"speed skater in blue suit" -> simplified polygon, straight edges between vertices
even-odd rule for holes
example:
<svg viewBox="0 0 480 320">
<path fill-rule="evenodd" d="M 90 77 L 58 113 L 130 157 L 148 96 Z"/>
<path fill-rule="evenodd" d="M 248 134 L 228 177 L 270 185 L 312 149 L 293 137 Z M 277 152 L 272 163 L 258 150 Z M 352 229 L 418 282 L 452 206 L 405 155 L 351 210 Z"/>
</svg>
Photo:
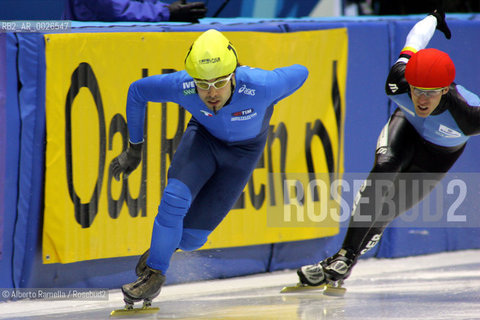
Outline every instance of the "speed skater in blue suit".
<svg viewBox="0 0 480 320">
<path fill-rule="evenodd" d="M 136 270 L 139 279 L 122 287 L 125 303 L 129 306 L 138 301 L 150 301 L 160 293 L 171 258 L 176 248 L 188 251 L 198 249 L 206 242 L 209 235 L 225 217 L 241 194 L 265 147 L 270 120 L 276 103 L 299 89 L 308 78 L 308 71 L 303 65 L 293 65 L 275 69 L 271 71 L 239 65 L 237 53 L 233 45 L 221 32 L 211 29 L 198 36 L 185 57 L 185 70 L 168 74 L 155 75 L 133 82 L 129 88 L 126 109 L 129 134 L 129 148 L 112 161 L 112 174 L 119 180 L 121 173 L 125 179 L 140 164 L 144 133 L 144 121 L 147 102 L 174 102 L 184 107 L 192 116 L 173 158 L 168 173 L 168 183 L 164 190 L 154 223 L 150 249 L 142 256 Z"/>
</svg>

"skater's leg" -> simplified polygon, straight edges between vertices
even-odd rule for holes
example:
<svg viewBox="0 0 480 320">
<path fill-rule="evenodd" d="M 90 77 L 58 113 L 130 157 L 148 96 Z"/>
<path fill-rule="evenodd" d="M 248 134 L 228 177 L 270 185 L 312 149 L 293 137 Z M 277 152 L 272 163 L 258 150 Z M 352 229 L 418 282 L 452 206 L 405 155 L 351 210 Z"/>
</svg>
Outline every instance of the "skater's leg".
<svg viewBox="0 0 480 320">
<path fill-rule="evenodd" d="M 182 239 L 179 247 L 183 250 L 193 250 L 201 247 L 207 240 L 208 235 L 213 231 L 229 212 L 242 193 L 264 149 L 264 142 L 262 140 L 248 146 L 236 147 L 230 146 L 227 150 L 223 150 L 218 158 L 219 165 L 217 170 L 205 185 L 194 200 L 187 215 L 184 220 L 184 230 Z M 225 146 L 219 145 L 220 152 Z"/>
<path fill-rule="evenodd" d="M 165 275 L 172 255 L 178 246 L 182 236 L 183 220 L 195 196 L 214 172 L 216 167 L 215 158 L 211 151 L 210 142 L 203 129 L 193 124 L 188 127 L 174 156 L 169 171 L 169 179 L 163 194 L 157 215 L 154 222 L 150 249 L 146 263 L 145 270 L 135 282 L 124 285 L 122 289 L 126 301 L 152 300 L 158 294 L 165 279 Z"/>
<path fill-rule="evenodd" d="M 405 118 L 402 112 L 397 109 L 383 129 L 378 139 L 375 156 L 375 160 L 373 168 L 356 196 L 348 229 L 342 248 L 347 249 L 357 255 L 363 250 L 362 246 L 370 241 L 369 236 L 375 236 L 369 234 L 369 230 L 374 226 L 376 220 L 382 217 L 385 203 L 389 201 L 391 197 L 391 193 L 398 178 L 401 172 L 407 170 L 413 160 L 415 151 L 413 140 L 420 138 L 415 130 Z"/>
<path fill-rule="evenodd" d="M 342 248 L 351 250 L 358 255 L 364 254 L 371 249 L 375 247 L 380 240 L 383 233 L 387 226 L 397 217 L 409 210 L 422 201 L 441 180 L 446 174 L 442 172 L 436 173 L 421 174 L 417 173 L 403 173 L 398 175 L 394 183 L 393 190 L 391 197 L 388 201 L 388 204 L 385 203 L 380 213 L 375 216 L 369 228 L 358 228 L 352 227 L 348 229 Z M 424 181 L 428 181 L 428 185 L 423 186 Z M 352 222 L 350 226 L 356 226 Z M 414 186 L 420 185 L 420 188 Z"/>
<path fill-rule="evenodd" d="M 229 168 L 220 168 L 217 171 L 202 189 L 194 201 L 184 220 L 182 238 L 178 247 L 185 251 L 191 251 L 202 247 L 207 240 L 209 235 L 218 225 L 228 213 L 233 206 L 243 190 L 250 174 L 247 171 L 242 173 L 233 171 Z"/>
<path fill-rule="evenodd" d="M 302 267 L 298 272 L 301 281 L 306 284 L 319 284 L 326 281 L 334 281 L 345 279 L 349 276 L 358 256 L 365 253 L 376 245 L 380 240 L 384 230 L 391 221 L 416 205 L 429 194 L 436 184 L 440 181 L 462 153 L 465 145 L 453 148 L 444 148 L 432 145 L 420 138 L 415 132 L 408 136 L 416 138 L 408 141 L 413 149 L 397 143 L 403 141 L 400 137 L 388 143 L 388 148 L 377 152 L 376 163 L 367 181 L 371 182 L 369 186 L 360 190 L 358 200 L 353 213 L 342 248 L 337 254 L 315 265 Z M 412 191 L 415 183 L 422 185 L 416 192 L 404 192 L 405 190 Z M 391 185 L 384 190 L 377 187 Z M 393 132 L 398 134 L 399 127 Z M 403 138 L 408 134 L 404 130 Z"/>
<path fill-rule="evenodd" d="M 364 254 L 378 243 L 382 235 L 385 228 L 396 218 L 420 203 L 423 199 L 427 197 L 435 187 L 443 178 L 459 157 L 463 152 L 465 145 L 455 148 L 448 149 L 436 147 L 424 142 L 416 142 L 415 153 L 415 157 L 409 167 L 404 170 L 396 176 L 388 199 L 384 199 L 381 207 L 381 211 L 373 216 L 370 227 L 364 228 L 356 228 L 359 224 L 351 221 L 350 226 L 347 232 L 342 248 L 351 250 L 357 254 Z M 355 219 L 355 215 L 353 215 L 351 220 Z"/>
<path fill-rule="evenodd" d="M 360 246 L 365 240 L 377 217 L 381 215 L 383 204 L 389 195 L 389 191 L 400 172 L 408 167 L 413 159 L 414 149 L 411 142 L 416 133 L 413 128 L 408 122 L 401 111 L 397 110 L 383 129 L 378 139 L 374 167 L 356 196 L 352 215 L 346 237 L 341 250 L 333 256 L 313 265 L 304 266 L 297 270 L 301 283 L 312 285 L 321 285 L 327 282 L 345 279 L 350 275 L 351 269 L 355 263 L 360 251 Z"/>
<path fill-rule="evenodd" d="M 135 301 L 137 297 L 145 297 L 145 290 L 155 287 L 149 284 L 153 281 L 157 286 L 161 281 L 154 281 L 156 270 L 165 275 L 171 256 L 176 248 L 187 250 L 194 250 L 201 247 L 206 241 L 208 236 L 217 226 L 227 214 L 241 194 L 263 150 L 264 142 L 260 141 L 249 147 L 230 147 L 224 150 L 225 146 L 221 143 L 217 142 L 213 148 L 217 165 L 215 172 L 195 195 L 189 197 L 188 191 L 198 189 L 188 187 L 175 178 L 179 176 L 175 170 L 171 171 L 174 178 L 170 177 L 155 221 L 151 247 L 145 270 L 136 282 L 123 286 L 125 298 Z M 194 199 L 190 207 L 188 199 Z M 159 290 L 154 292 L 155 297 L 160 291 Z M 188 176 L 181 181 L 188 181 Z M 146 294 L 153 294 L 149 290 Z M 190 185 L 195 186 L 191 181 Z"/>
<path fill-rule="evenodd" d="M 168 183 L 163 193 L 162 198 L 157 215 L 154 222 L 149 256 L 147 260 L 147 265 L 152 268 L 160 270 L 165 274 L 168 268 L 171 257 L 174 251 L 178 248 L 182 237 L 183 221 L 193 201 L 199 192 L 214 173 L 217 166 L 214 152 L 212 151 L 213 137 L 204 129 L 191 121 L 172 160 L 168 175 Z"/>
<path fill-rule="evenodd" d="M 213 138 L 209 140 L 210 144 L 209 150 L 215 155 L 216 170 L 213 176 L 211 176 L 194 198 L 183 222 L 182 238 L 175 248 L 171 245 L 169 250 L 181 249 L 185 251 L 191 251 L 201 247 L 207 240 L 208 236 L 224 218 L 240 195 L 263 151 L 264 147 L 264 140 L 260 139 L 259 141 L 242 147 L 228 146 L 221 142 Z M 147 254 L 141 257 L 136 269 L 139 275 L 146 266 L 145 262 Z M 172 175 L 178 176 L 177 171 L 171 169 Z"/>
<path fill-rule="evenodd" d="M 204 245 L 208 238 L 208 237 L 213 230 L 205 230 L 193 228 L 186 228 L 184 227 L 181 240 L 179 245 L 179 249 L 186 251 L 193 251 L 200 248 Z"/>
<path fill-rule="evenodd" d="M 178 246 L 182 236 L 183 220 L 191 204 L 191 196 L 190 189 L 180 181 L 175 179 L 169 179 L 168 185 L 165 189 L 157 215 L 154 221 L 150 250 L 150 254 L 147 260 L 147 265 L 154 269 L 160 270 L 165 274 L 168 268 L 171 256 Z"/>
</svg>

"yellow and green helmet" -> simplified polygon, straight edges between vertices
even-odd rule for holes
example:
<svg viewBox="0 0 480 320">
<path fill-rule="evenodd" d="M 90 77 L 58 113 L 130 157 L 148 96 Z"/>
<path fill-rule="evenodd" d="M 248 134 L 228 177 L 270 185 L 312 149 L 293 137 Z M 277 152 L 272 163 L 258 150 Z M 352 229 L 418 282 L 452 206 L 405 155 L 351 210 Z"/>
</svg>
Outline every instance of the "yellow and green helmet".
<svg viewBox="0 0 480 320">
<path fill-rule="evenodd" d="M 222 33 L 214 29 L 210 29 L 202 34 L 195 40 L 187 54 L 185 60 L 185 69 L 190 76 L 194 78 L 208 80 L 217 78 L 228 75 L 236 70 L 238 62 L 238 58 L 234 47 Z"/>
</svg>

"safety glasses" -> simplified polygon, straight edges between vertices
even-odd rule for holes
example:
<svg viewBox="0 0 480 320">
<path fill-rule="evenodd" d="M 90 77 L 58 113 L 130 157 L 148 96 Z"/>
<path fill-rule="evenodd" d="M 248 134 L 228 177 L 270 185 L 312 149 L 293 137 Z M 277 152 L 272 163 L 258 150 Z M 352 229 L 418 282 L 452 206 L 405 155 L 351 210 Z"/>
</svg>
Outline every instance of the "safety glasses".
<svg viewBox="0 0 480 320">
<path fill-rule="evenodd" d="M 435 89 L 428 89 L 426 90 L 415 87 L 413 87 L 412 94 L 417 97 L 419 97 L 423 94 L 424 96 L 429 98 L 432 97 L 436 97 L 442 94 L 442 92 L 444 89 L 445 88 Z"/>
<path fill-rule="evenodd" d="M 234 74 L 232 72 L 228 77 L 224 78 L 222 78 L 213 82 L 210 82 L 198 80 L 193 79 L 197 87 L 198 88 L 202 90 L 208 90 L 211 88 L 209 87 L 214 87 L 216 89 L 220 89 L 226 86 Z"/>
</svg>

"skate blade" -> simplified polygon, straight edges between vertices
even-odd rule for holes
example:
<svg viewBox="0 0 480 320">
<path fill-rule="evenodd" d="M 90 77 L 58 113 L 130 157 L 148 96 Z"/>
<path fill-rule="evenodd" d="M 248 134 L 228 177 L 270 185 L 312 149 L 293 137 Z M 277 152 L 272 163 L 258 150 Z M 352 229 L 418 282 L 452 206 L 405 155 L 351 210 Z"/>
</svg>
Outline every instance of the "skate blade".
<svg viewBox="0 0 480 320">
<path fill-rule="evenodd" d="M 300 283 L 298 283 L 294 286 L 285 286 L 285 287 L 281 289 L 280 293 L 289 293 L 306 291 L 310 291 L 321 290 L 325 289 L 325 285 L 315 286 L 311 286 Z"/>
<path fill-rule="evenodd" d="M 153 314 L 158 312 L 160 308 L 156 307 L 140 307 L 138 308 L 126 309 L 126 308 L 114 310 L 111 312 L 110 316 L 126 316 L 130 315 L 149 314 Z"/>
</svg>

